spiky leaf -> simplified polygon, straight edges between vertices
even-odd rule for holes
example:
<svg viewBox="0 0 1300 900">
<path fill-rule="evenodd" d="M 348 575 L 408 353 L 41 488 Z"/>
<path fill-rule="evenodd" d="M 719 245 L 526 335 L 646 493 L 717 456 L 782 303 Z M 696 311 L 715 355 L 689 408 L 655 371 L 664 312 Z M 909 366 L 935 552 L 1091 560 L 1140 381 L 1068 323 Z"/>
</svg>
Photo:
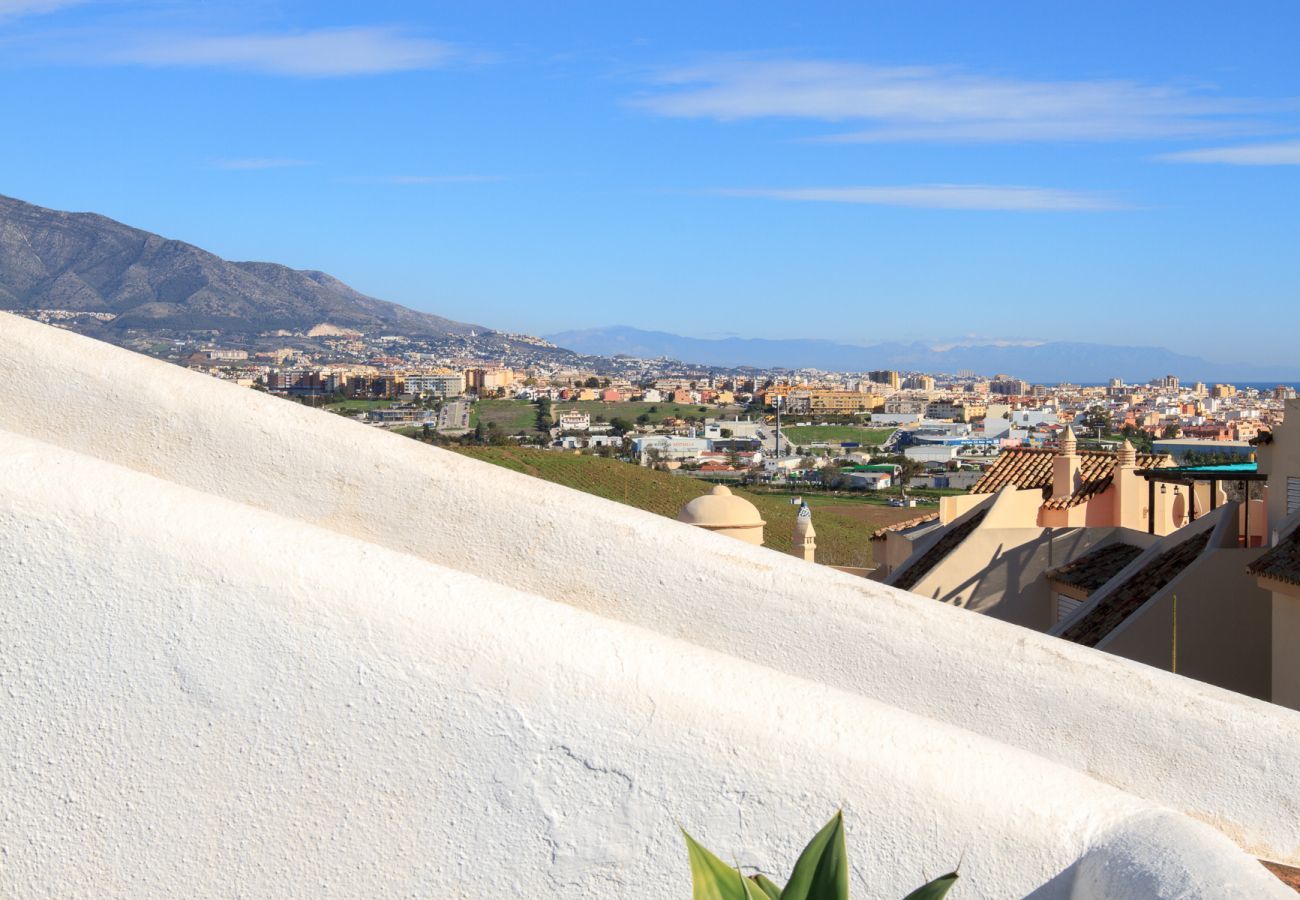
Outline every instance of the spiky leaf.
<svg viewBox="0 0 1300 900">
<path fill-rule="evenodd" d="M 693 890 L 692 900 L 750 900 L 751 896 L 740 873 L 720 860 L 683 830 L 683 835 L 687 845 L 691 869 Z"/>
<path fill-rule="evenodd" d="M 849 900 L 849 874 L 842 815 L 841 810 L 823 827 L 802 852 L 781 895 L 781 900 Z"/>
<path fill-rule="evenodd" d="M 764 875 L 760 874 L 751 877 L 758 885 L 769 900 L 781 900 L 782 889 Z"/>
<path fill-rule="evenodd" d="M 959 877 L 957 872 L 952 872 L 934 880 L 908 894 L 904 900 L 942 900 Z"/>
</svg>

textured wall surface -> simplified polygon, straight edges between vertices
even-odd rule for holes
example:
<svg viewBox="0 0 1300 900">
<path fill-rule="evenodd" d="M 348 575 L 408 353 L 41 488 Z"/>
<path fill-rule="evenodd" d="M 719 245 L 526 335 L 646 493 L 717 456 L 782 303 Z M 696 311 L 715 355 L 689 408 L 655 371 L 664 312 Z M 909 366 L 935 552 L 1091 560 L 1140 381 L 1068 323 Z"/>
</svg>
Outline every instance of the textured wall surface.
<svg viewBox="0 0 1300 900">
<path fill-rule="evenodd" d="M 1165 807 L 1196 815 L 1257 854 L 1295 859 L 1300 772 L 1296 714 L 460 457 L 13 317 L 0 315 L 0 428 L 6 429 L 3 522 L 4 680 L 29 694 L 4 719 L 6 793 L 25 813 L 5 820 L 6 870 L 40 880 L 43 865 L 124 879 L 206 877 L 250 854 L 239 875 L 255 894 L 285 878 L 303 894 L 384 872 L 384 885 L 457 885 L 478 856 L 512 861 L 501 878 L 545 893 L 591 894 L 598 879 L 684 878 L 673 820 L 745 863 L 785 869 L 801 841 L 842 801 L 861 825 L 853 848 L 864 884 L 902 891 L 965 851 L 973 896 L 1067 896 L 1076 863 L 1128 844 L 1129 822 L 1167 821 L 1155 859 L 1207 886 L 1241 883 L 1267 897 L 1254 863 L 1216 833 Z M 172 830 L 186 837 L 165 866 L 150 857 Z M 18 846 L 45 861 L 25 868 L 12 863 Z"/>
<path fill-rule="evenodd" d="M 856 889 L 865 896 L 898 896 L 961 858 L 969 896 L 1069 897 L 1080 862 L 1127 852 L 1145 876 L 1140 893 L 1111 876 L 1101 897 L 1161 897 L 1164 883 L 1194 883 L 1193 897 L 1220 897 L 1226 888 L 1286 896 L 1269 874 L 1212 829 L 1029 754 L 940 723 L 329 532 L 0 431 L 0 528 L 11 537 L 0 550 L 0 682 L 8 688 L 0 741 L 5 893 L 12 895 L 679 896 L 690 894 L 678 821 L 745 865 L 786 870 L 804 839 L 838 806 L 850 816 Z"/>
</svg>

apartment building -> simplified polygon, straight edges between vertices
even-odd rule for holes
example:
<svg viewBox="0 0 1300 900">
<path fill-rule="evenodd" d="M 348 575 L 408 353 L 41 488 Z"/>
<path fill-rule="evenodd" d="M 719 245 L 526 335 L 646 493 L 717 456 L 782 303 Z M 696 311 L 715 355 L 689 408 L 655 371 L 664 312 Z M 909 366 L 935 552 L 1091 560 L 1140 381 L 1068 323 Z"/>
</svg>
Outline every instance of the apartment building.
<svg viewBox="0 0 1300 900">
<path fill-rule="evenodd" d="M 786 409 L 793 414 L 810 414 L 849 415 L 862 412 L 868 412 L 884 406 L 885 400 L 881 395 L 857 391 L 835 390 L 796 390 L 789 393 L 786 400 Z"/>
</svg>

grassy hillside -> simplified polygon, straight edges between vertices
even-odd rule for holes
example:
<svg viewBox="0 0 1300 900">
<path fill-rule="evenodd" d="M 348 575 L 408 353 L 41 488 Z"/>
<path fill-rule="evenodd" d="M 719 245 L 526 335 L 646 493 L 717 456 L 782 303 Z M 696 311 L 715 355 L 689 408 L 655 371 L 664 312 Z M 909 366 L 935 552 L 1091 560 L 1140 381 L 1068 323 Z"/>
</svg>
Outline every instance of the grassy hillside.
<svg viewBox="0 0 1300 900">
<path fill-rule="evenodd" d="M 528 448 L 469 446 L 449 448 L 468 456 L 661 515 L 675 517 L 682 504 L 710 490 L 712 485 L 688 476 L 676 476 L 604 458 Z M 869 567 L 873 565 L 870 537 L 880 526 L 916 516 L 917 511 L 844 500 L 824 504 L 814 501 L 814 521 L 817 531 L 818 561 L 826 564 Z M 755 504 L 766 522 L 765 546 L 787 552 L 797 510 L 786 497 L 762 496 L 739 490 L 735 491 Z"/>
</svg>

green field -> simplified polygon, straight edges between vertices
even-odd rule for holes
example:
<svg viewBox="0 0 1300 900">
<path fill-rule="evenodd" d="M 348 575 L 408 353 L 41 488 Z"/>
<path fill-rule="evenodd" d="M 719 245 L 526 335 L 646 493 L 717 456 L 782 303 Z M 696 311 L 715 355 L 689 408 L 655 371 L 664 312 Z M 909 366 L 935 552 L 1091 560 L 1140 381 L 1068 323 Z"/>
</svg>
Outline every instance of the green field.
<svg viewBox="0 0 1300 900">
<path fill-rule="evenodd" d="M 605 458 L 527 448 L 467 446 L 450 448 L 465 455 L 575 489 L 673 518 L 684 503 L 711 490 L 712 484 L 687 476 L 676 476 Z M 834 565 L 869 567 L 873 565 L 870 537 L 879 527 L 915 517 L 919 511 L 877 505 L 848 498 L 809 498 L 814 508 L 818 562 Z M 784 496 L 760 495 L 737 489 L 737 493 L 755 504 L 766 522 L 765 545 L 780 551 L 788 551 L 797 508 Z"/>
<path fill-rule="evenodd" d="M 350 399 L 328 404 L 322 408 L 330 410 L 353 411 L 362 411 L 387 408 L 393 405 L 394 401 L 385 400 Z"/>
<path fill-rule="evenodd" d="M 819 442 L 828 443 L 855 442 L 865 445 L 877 446 L 883 444 L 894 432 L 894 428 L 873 428 L 849 425 L 783 425 L 782 436 L 797 446 Z"/>
<path fill-rule="evenodd" d="M 561 411 L 573 409 L 589 414 L 595 423 L 602 416 L 605 422 L 620 417 L 633 424 L 640 415 L 647 415 L 651 422 L 657 423 L 669 418 L 723 418 L 736 415 L 742 411 L 742 407 L 721 407 L 704 405 L 705 412 L 700 411 L 700 406 L 665 403 L 624 402 L 608 403 L 597 401 L 555 401 L 552 406 L 553 415 L 557 417 Z M 481 421 L 486 426 L 494 421 L 505 433 L 516 434 L 522 431 L 532 432 L 535 428 L 537 405 L 526 401 L 505 399 L 479 400 L 473 407 L 470 423 L 472 428 Z"/>
<path fill-rule="evenodd" d="M 487 399 L 476 402 L 472 407 L 470 419 L 470 428 L 474 427 L 481 422 L 485 428 L 491 423 L 495 423 L 500 430 L 507 434 L 517 434 L 521 431 L 532 432 L 535 428 L 537 406 L 530 402 L 506 399 Z"/>
</svg>

